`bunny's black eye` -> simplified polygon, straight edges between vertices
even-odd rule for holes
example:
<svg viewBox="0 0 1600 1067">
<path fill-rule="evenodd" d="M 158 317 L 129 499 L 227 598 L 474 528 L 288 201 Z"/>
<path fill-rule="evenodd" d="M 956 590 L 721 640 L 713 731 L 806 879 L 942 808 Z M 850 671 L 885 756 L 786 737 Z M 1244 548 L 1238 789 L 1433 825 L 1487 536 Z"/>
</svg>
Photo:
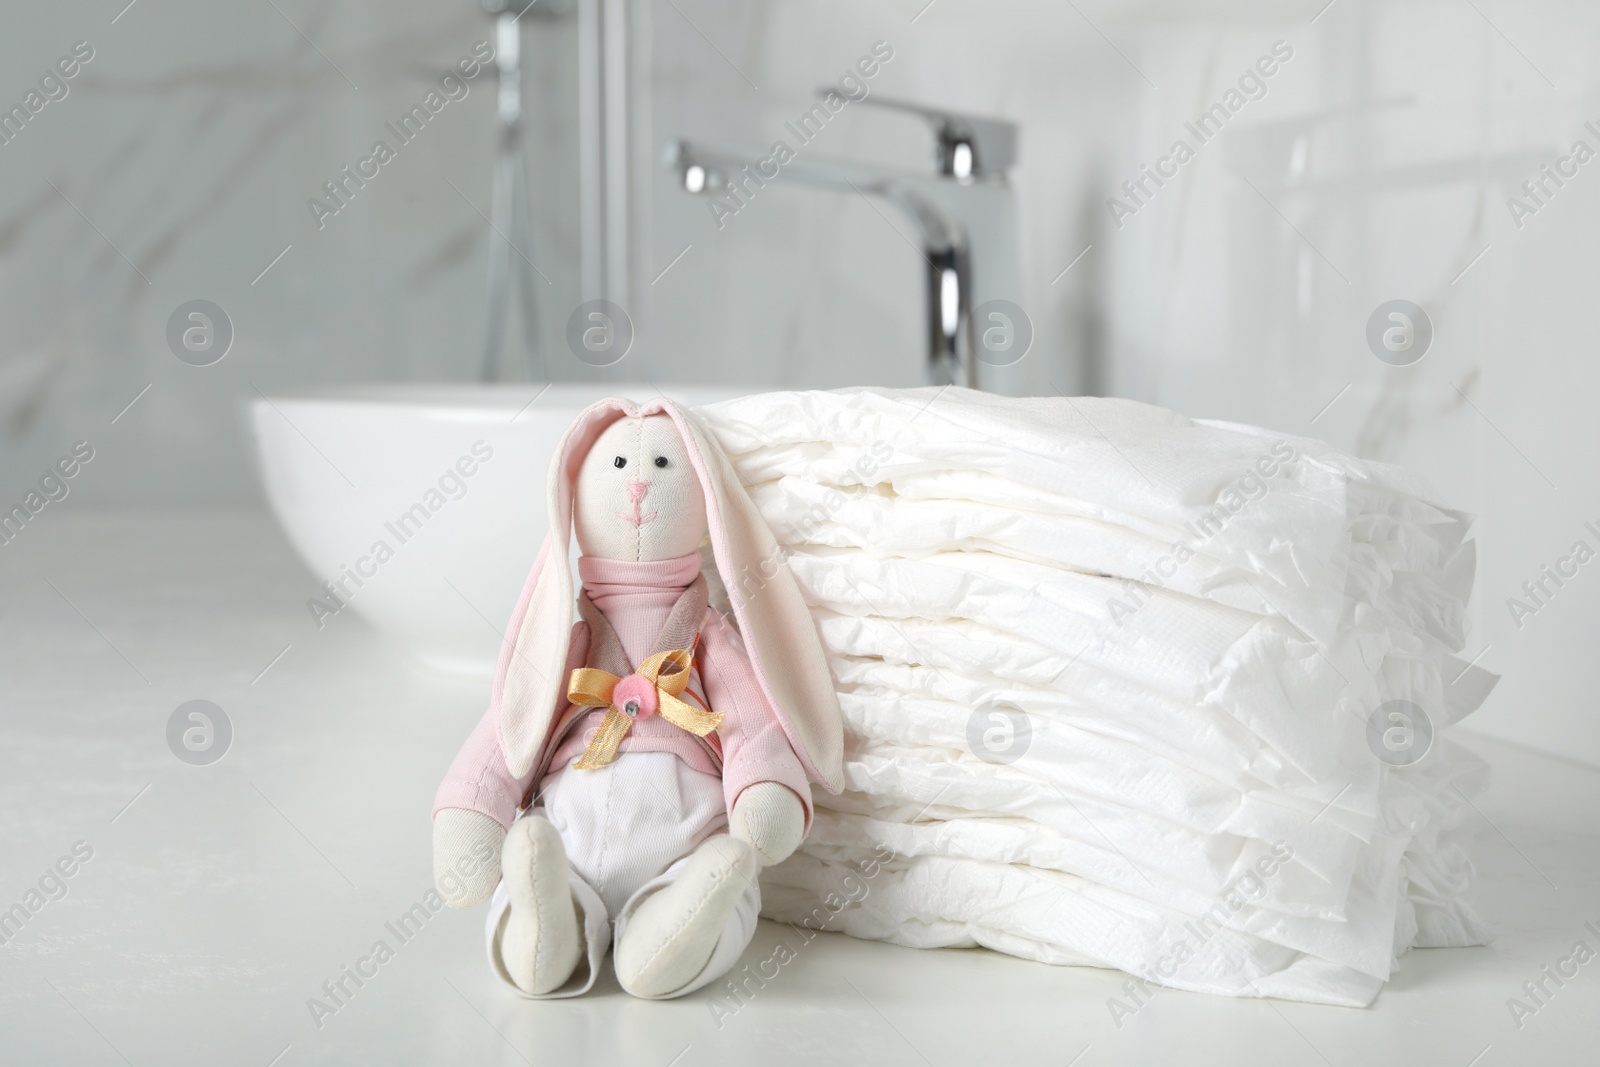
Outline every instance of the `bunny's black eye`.
<svg viewBox="0 0 1600 1067">
<path fill-rule="evenodd" d="M 619 469 L 625 467 L 627 462 L 625 458 L 621 456 L 616 456 L 614 459 L 614 466 Z"/>
<path fill-rule="evenodd" d="M 668 465 L 668 459 L 664 456 L 657 456 L 654 461 L 656 467 L 663 468 Z"/>
</svg>

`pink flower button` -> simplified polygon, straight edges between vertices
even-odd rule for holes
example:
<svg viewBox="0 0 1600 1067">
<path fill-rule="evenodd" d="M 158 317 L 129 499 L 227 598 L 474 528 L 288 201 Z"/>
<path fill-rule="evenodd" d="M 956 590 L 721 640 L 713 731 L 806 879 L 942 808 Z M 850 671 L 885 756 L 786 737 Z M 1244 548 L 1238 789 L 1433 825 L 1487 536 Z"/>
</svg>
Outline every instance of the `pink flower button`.
<svg viewBox="0 0 1600 1067">
<path fill-rule="evenodd" d="M 620 680 L 612 691 L 612 703 L 635 719 L 647 718 L 655 714 L 658 708 L 658 695 L 656 686 L 643 676 L 634 673 Z"/>
</svg>

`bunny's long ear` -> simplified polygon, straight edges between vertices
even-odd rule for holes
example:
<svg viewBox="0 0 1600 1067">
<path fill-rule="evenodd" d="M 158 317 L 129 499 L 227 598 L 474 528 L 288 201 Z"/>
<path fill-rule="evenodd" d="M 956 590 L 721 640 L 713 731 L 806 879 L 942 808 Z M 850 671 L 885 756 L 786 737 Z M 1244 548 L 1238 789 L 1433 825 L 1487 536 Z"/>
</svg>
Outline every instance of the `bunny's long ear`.
<svg viewBox="0 0 1600 1067">
<path fill-rule="evenodd" d="M 691 411 L 663 398 L 643 405 L 641 414 L 663 411 L 674 420 L 704 489 L 713 551 L 759 685 L 777 712 L 786 735 L 811 778 L 835 794 L 843 790 L 843 724 L 836 693 L 814 622 L 773 534 L 743 486 L 713 433 Z"/>
<path fill-rule="evenodd" d="M 551 462 L 547 488 L 549 520 L 547 536 L 529 575 L 504 636 L 490 706 L 497 712 L 502 750 L 510 773 L 519 778 L 531 769 L 565 693 L 565 670 L 570 644 L 575 595 L 568 558 L 572 530 L 574 485 L 582 462 L 603 430 L 618 419 L 639 413 L 629 401 L 613 398 L 600 401 L 583 411 L 565 433 Z"/>
</svg>

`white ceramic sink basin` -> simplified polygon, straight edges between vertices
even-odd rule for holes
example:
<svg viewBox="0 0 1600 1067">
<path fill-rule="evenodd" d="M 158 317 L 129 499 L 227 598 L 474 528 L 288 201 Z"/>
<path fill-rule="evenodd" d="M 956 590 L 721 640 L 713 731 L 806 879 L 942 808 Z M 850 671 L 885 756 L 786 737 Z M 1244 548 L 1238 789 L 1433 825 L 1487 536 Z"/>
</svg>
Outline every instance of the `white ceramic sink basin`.
<svg viewBox="0 0 1600 1067">
<path fill-rule="evenodd" d="M 654 386 L 598 383 L 488 386 L 454 385 L 363 386 L 251 399 L 247 414 L 267 498 L 293 545 L 326 591 L 306 607 L 306 629 L 344 624 L 349 613 L 360 615 L 430 666 L 457 673 L 491 674 L 498 654 L 500 637 L 548 526 L 544 508 L 548 462 L 561 435 L 578 410 L 608 395 L 643 401 L 659 393 Z M 666 395 L 693 406 L 731 398 L 748 390 L 690 387 L 666 389 Z"/>
</svg>

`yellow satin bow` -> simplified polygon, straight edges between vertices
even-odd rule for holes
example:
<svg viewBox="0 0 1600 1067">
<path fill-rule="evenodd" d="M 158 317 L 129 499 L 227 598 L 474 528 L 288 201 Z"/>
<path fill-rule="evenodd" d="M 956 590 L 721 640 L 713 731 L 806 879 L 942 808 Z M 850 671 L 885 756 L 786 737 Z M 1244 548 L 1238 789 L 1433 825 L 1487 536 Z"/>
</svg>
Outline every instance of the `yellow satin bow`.
<svg viewBox="0 0 1600 1067">
<path fill-rule="evenodd" d="M 580 707 L 607 707 L 608 711 L 577 765 L 577 769 L 597 769 L 611 763 L 639 712 L 638 707 L 620 708 L 613 701 L 613 691 L 623 679 L 597 668 L 576 668 L 570 676 L 568 699 Z M 690 651 L 675 649 L 654 654 L 639 666 L 636 673 L 654 686 L 657 702 L 656 714 L 678 727 L 703 738 L 719 727 L 725 717 L 720 713 L 698 708 L 678 698 L 688 683 L 692 658 Z M 670 664 L 677 669 L 663 676 L 663 671 Z"/>
</svg>

